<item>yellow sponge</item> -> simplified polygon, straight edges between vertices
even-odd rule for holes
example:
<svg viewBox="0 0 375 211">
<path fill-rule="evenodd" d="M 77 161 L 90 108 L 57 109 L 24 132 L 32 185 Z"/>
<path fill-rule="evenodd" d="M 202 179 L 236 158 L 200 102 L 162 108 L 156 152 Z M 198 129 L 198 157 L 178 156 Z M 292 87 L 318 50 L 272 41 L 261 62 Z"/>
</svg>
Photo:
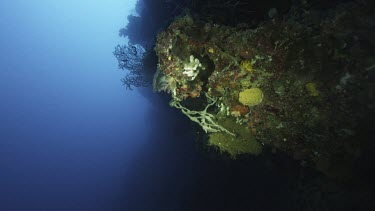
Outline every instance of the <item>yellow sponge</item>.
<svg viewBox="0 0 375 211">
<path fill-rule="evenodd" d="M 239 102 L 243 104 L 243 105 L 252 106 L 257 105 L 262 102 L 263 96 L 263 92 L 258 88 L 249 88 L 251 89 L 247 89 L 239 93 Z"/>
</svg>

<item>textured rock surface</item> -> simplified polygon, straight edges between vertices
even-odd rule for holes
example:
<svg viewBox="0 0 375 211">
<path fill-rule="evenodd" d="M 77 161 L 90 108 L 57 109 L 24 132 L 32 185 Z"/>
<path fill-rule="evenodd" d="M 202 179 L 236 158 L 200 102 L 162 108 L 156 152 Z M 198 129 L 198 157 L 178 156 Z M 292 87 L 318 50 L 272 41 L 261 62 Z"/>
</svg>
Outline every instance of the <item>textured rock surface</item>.
<svg viewBox="0 0 375 211">
<path fill-rule="evenodd" d="M 158 54 L 160 71 L 164 78 L 168 78 L 173 81 L 172 90 L 160 89 L 173 93 L 172 97 L 187 109 L 205 108 L 211 101 L 207 99 L 214 99 L 214 103 L 208 111 L 214 116 L 213 121 L 218 124 L 225 119 L 232 119 L 232 123 L 248 129 L 260 144 L 284 152 L 305 165 L 309 165 L 332 177 L 343 179 L 350 177 L 351 169 L 372 135 L 370 135 L 375 106 L 374 97 L 375 59 L 374 55 L 375 41 L 373 6 L 357 3 L 348 3 L 323 13 L 305 8 L 294 9 L 282 19 L 274 19 L 261 23 L 255 28 L 219 26 L 215 24 L 198 21 L 187 15 L 175 20 L 164 32 L 159 33 L 155 50 Z M 194 78 L 184 73 L 186 65 L 191 63 L 191 54 L 203 66 Z M 229 126 L 222 126 L 235 134 L 238 133 Z M 233 144 L 245 139 L 233 138 Z M 219 146 L 219 150 L 226 150 Z"/>
</svg>

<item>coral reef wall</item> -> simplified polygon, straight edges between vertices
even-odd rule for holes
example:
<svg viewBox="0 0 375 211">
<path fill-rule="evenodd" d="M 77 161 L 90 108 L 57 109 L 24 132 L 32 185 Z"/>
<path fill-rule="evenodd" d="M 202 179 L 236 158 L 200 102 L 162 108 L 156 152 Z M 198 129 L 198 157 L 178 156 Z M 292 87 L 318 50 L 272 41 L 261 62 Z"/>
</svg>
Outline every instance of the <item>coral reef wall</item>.
<svg viewBox="0 0 375 211">
<path fill-rule="evenodd" d="M 374 2 L 369 1 L 358 1 L 338 5 L 333 9 L 315 10 L 306 5 L 295 6 L 284 16 L 270 14 L 269 20 L 260 22 L 256 25 L 243 23 L 236 26 L 227 26 L 197 19 L 187 14 L 178 18 L 164 31 L 159 33 L 155 50 L 159 58 L 158 70 L 154 82 L 154 90 L 170 92 L 172 99 L 171 105 L 182 110 L 186 115 L 209 133 L 209 143 L 224 153 L 228 153 L 234 158 L 242 154 L 260 154 L 262 146 L 277 151 L 282 151 L 305 165 L 311 166 L 331 177 L 344 180 L 351 177 L 352 169 L 357 159 L 373 137 L 370 126 L 374 124 L 375 58 L 375 28 Z M 210 126 L 216 128 L 215 132 L 206 129 Z"/>
</svg>

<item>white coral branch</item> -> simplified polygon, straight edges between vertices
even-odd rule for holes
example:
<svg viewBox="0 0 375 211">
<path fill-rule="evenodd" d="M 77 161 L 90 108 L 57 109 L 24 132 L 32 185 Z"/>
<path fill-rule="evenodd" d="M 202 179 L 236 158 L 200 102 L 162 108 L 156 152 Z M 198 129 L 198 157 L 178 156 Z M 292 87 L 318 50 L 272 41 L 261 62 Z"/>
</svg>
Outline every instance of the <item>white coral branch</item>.
<svg viewBox="0 0 375 211">
<path fill-rule="evenodd" d="M 205 109 L 201 111 L 194 111 L 190 110 L 187 108 L 182 106 L 179 101 L 173 99 L 170 103 L 171 106 L 179 109 L 183 112 L 182 113 L 189 117 L 190 120 L 199 124 L 203 129 L 206 133 L 209 132 L 225 132 L 231 135 L 235 136 L 235 134 L 229 131 L 225 128 L 217 123 L 215 120 L 215 116 L 212 114 L 207 112 L 207 109 L 214 104 L 215 104 L 216 100 L 214 100 L 206 95 L 211 102 L 207 105 Z"/>
</svg>

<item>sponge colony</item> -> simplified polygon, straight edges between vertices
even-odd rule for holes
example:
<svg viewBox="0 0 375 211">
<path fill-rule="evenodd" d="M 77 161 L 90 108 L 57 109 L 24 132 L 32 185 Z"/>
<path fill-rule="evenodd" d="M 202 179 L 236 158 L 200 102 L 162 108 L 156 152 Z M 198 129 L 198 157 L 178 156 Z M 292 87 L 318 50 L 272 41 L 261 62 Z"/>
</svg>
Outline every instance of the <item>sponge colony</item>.
<svg viewBox="0 0 375 211">
<path fill-rule="evenodd" d="M 248 106 L 252 106 L 257 105 L 262 102 L 263 96 L 263 92 L 258 88 L 249 88 L 251 89 L 247 89 L 239 93 L 239 102 L 243 104 L 244 105 Z"/>
</svg>

